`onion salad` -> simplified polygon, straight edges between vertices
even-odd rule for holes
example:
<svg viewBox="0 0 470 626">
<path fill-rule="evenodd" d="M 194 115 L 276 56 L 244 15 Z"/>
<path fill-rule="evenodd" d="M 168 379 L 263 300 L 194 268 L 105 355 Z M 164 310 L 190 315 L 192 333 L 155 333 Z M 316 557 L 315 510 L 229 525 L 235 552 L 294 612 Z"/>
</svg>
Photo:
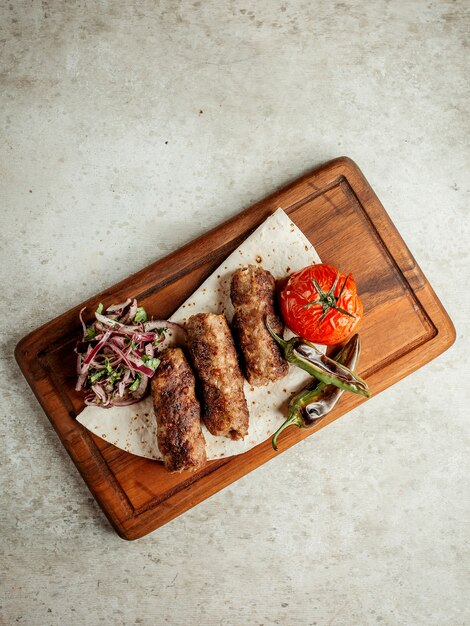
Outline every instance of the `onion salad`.
<svg viewBox="0 0 470 626">
<path fill-rule="evenodd" d="M 78 380 L 76 386 L 77 391 L 86 390 L 85 403 L 105 408 L 129 405 L 140 401 L 146 393 L 149 380 L 154 374 L 160 362 L 157 352 L 171 345 L 181 343 L 184 339 L 184 330 L 179 325 L 163 320 L 147 320 L 147 314 L 144 308 L 138 306 L 136 299 L 128 299 L 123 303 L 110 306 L 105 311 L 101 302 L 95 313 L 95 320 L 88 325 L 82 320 L 86 307 L 81 310 L 79 315 L 83 330 L 83 338 L 76 344 Z"/>
</svg>

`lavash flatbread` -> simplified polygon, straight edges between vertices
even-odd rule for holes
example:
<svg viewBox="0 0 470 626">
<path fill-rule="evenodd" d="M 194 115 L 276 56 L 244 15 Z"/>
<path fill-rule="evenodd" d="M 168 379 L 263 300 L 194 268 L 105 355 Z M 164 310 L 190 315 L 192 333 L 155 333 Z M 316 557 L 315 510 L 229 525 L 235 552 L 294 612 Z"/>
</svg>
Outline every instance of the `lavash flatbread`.
<svg viewBox="0 0 470 626">
<path fill-rule="evenodd" d="M 277 280 L 308 265 L 321 262 L 313 246 L 297 226 L 293 223 L 282 209 L 278 209 L 259 226 L 213 273 L 172 316 L 169 320 L 182 324 L 193 314 L 201 312 L 225 313 L 230 322 L 233 315 L 233 308 L 230 299 L 230 283 L 233 272 L 240 267 L 250 264 L 258 264 L 271 272 Z M 310 377 L 300 369 L 290 366 L 287 377 L 263 387 L 251 387 L 245 380 L 245 393 L 250 415 L 249 433 L 244 440 L 235 441 L 222 437 L 212 436 L 203 425 L 208 461 L 243 453 L 266 440 L 275 432 L 285 419 L 288 400 L 293 393 L 306 384 Z M 114 445 L 135 455 L 158 460 L 162 459 L 157 443 L 156 422 L 150 396 L 138 403 L 124 407 L 114 407 L 106 410 L 93 406 L 88 406 L 78 415 L 77 420 L 90 431 Z"/>
</svg>

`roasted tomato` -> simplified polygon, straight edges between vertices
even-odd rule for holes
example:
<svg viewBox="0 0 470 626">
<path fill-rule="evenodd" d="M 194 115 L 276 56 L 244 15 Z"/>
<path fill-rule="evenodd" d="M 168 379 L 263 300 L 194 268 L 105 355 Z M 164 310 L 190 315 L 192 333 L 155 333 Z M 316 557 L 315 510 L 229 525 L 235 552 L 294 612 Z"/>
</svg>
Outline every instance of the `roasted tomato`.
<svg viewBox="0 0 470 626">
<path fill-rule="evenodd" d="M 363 310 L 362 304 L 357 293 L 355 282 L 351 274 L 346 276 L 333 266 L 322 264 L 317 264 L 305 268 L 291 275 L 284 289 L 280 294 L 281 310 L 286 325 L 295 333 L 303 338 L 318 344 L 333 345 L 342 342 L 350 335 L 362 316 Z"/>
</svg>

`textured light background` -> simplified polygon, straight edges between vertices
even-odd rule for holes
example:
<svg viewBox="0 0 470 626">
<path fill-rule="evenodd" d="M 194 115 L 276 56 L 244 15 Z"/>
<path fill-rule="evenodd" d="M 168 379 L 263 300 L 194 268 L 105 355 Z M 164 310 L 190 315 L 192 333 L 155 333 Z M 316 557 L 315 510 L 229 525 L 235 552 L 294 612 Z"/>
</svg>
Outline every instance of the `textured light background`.
<svg viewBox="0 0 470 626">
<path fill-rule="evenodd" d="M 120 2 L 0 0 L 0 207 L 2 311 L 0 373 L 2 471 L 0 609 L 4 624 L 59 625 L 103 624 L 240 625 L 469 625 L 469 349 L 469 169 L 469 1 L 295 1 L 135 1 Z M 72 464 L 13 361 L 13 348 L 22 335 L 83 299 L 161 257 L 318 164 L 345 153 L 361 166 L 456 324 L 458 343 L 441 358 L 145 539 L 126 544 L 113 533 Z"/>
</svg>

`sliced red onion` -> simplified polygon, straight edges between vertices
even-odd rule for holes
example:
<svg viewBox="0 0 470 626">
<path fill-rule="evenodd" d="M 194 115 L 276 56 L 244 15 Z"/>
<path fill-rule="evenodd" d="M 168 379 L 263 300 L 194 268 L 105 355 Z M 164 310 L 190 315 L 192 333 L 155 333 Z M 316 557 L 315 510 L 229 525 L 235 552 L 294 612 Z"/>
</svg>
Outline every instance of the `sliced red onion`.
<svg viewBox="0 0 470 626">
<path fill-rule="evenodd" d="M 129 297 L 125 302 L 107 307 L 106 312 L 107 313 L 119 313 L 123 311 L 132 301 Z"/>
<path fill-rule="evenodd" d="M 91 387 L 94 392 L 99 398 L 101 400 L 106 403 L 107 398 L 105 393 L 101 386 L 97 384 L 95 384 Z"/>
<path fill-rule="evenodd" d="M 183 328 L 176 324 L 172 324 L 170 330 L 164 334 L 163 339 L 157 344 L 158 350 L 163 350 L 170 347 L 179 346 L 184 346 L 186 343 L 186 333 Z"/>
<path fill-rule="evenodd" d="M 84 374 L 79 374 L 75 389 L 79 392 L 82 388 L 87 378 L 87 373 L 82 373 Z"/>
<path fill-rule="evenodd" d="M 154 370 L 153 370 L 145 365 L 144 361 L 138 357 L 134 355 L 130 354 L 128 358 L 135 366 L 135 370 L 150 377 L 154 375 Z"/>
<path fill-rule="evenodd" d="M 136 401 L 135 397 L 134 397 L 122 400 L 117 399 L 113 399 L 112 404 L 102 407 L 105 408 L 111 408 L 111 406 L 117 406 L 115 407 L 124 406 L 128 406 L 134 404 L 140 400 L 138 398 Z"/>
<path fill-rule="evenodd" d="M 124 381 L 121 381 L 118 386 L 118 396 L 122 398 L 124 395 L 125 390 L 125 386 L 126 386 Z"/>
<path fill-rule="evenodd" d="M 145 331 L 150 331 L 158 329 L 166 329 L 171 330 L 175 332 L 180 331 L 185 334 L 184 328 L 180 325 L 174 322 L 157 320 L 152 320 L 144 323 L 144 327 Z"/>
<path fill-rule="evenodd" d="M 185 333 L 179 325 L 161 320 L 154 320 L 147 322 L 135 322 L 138 306 L 136 300 L 127 299 L 124 303 L 109 306 L 104 313 L 95 312 L 95 321 L 87 327 L 83 319 L 84 308 L 80 311 L 79 316 L 83 331 L 83 338 L 77 344 L 77 390 L 88 387 L 89 391 L 85 397 L 85 404 L 108 408 L 112 406 L 126 406 L 139 401 L 148 390 L 148 383 L 155 371 L 146 364 L 144 357 L 154 358 L 160 349 L 173 345 L 180 345 L 184 343 Z M 137 376 L 141 377 L 137 385 Z M 134 384 L 137 388 L 130 390 Z"/>
<path fill-rule="evenodd" d="M 134 373 L 134 368 L 132 363 L 129 359 L 127 354 L 122 351 L 116 346 L 110 345 L 109 348 L 116 353 L 121 357 L 121 361 L 128 367 L 132 374 Z"/>
<path fill-rule="evenodd" d="M 84 335 L 85 333 L 86 335 L 87 329 L 86 325 L 83 319 L 83 313 L 86 309 L 86 307 L 84 307 L 80 310 L 79 314 L 79 318 L 82 325 Z"/>
<path fill-rule="evenodd" d="M 90 352 L 86 356 L 82 368 L 82 372 L 85 371 L 84 368 L 89 365 L 93 358 L 105 344 L 107 340 L 111 335 L 111 331 L 107 331 L 103 337 Z"/>
<path fill-rule="evenodd" d="M 128 316 L 127 314 L 127 319 L 128 323 L 132 322 L 134 319 L 136 315 L 138 307 L 137 305 L 137 301 L 134 299 L 129 309 Z"/>
<path fill-rule="evenodd" d="M 112 338 L 112 342 L 118 347 L 122 349 L 123 348 L 125 348 L 126 344 L 126 343 L 124 338 L 120 336 L 114 335 Z"/>
</svg>

